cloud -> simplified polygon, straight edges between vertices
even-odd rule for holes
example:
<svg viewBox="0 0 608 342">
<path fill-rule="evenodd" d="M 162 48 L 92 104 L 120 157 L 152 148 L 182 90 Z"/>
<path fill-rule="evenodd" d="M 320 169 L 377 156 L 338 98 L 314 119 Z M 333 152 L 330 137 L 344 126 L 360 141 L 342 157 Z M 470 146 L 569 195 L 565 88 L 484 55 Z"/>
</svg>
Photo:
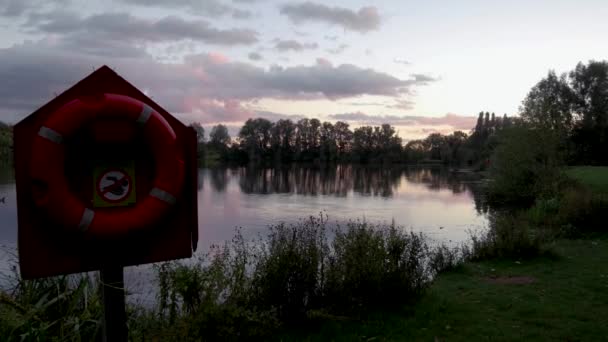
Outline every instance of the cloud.
<svg viewBox="0 0 608 342">
<path fill-rule="evenodd" d="M 263 59 L 263 56 L 260 54 L 256 52 L 252 52 L 248 54 L 248 58 L 251 60 L 255 61 L 259 61 Z"/>
<path fill-rule="evenodd" d="M 315 43 L 305 43 L 303 44 L 297 41 L 293 40 L 276 40 L 275 46 L 275 50 L 276 49 L 282 52 L 290 51 L 290 50 L 294 51 L 299 52 L 306 49 L 317 49 L 319 44 Z"/>
<path fill-rule="evenodd" d="M 438 81 L 439 79 L 428 75 L 422 74 L 413 74 L 409 75 L 411 76 L 418 82 L 425 84 Z"/>
<path fill-rule="evenodd" d="M 365 33 L 379 28 L 381 21 L 380 16 L 376 7 L 362 7 L 356 12 L 347 8 L 337 7 L 330 7 L 326 5 L 308 1 L 296 4 L 289 4 L 282 6 L 280 12 L 288 17 L 293 23 L 298 23 L 310 21 L 322 22 L 343 27 L 345 29 Z"/>
<path fill-rule="evenodd" d="M 6 0 L 0 3 L 0 15 L 8 17 L 16 17 L 21 15 L 25 13 L 25 12 L 29 7 L 27 1 L 17 0 Z"/>
<path fill-rule="evenodd" d="M 401 99 L 397 99 L 395 104 L 386 106 L 388 108 L 400 109 L 405 110 L 410 110 L 414 108 L 415 102 L 408 100 Z"/>
<path fill-rule="evenodd" d="M 419 126 L 421 132 L 425 133 L 442 128 L 447 128 L 452 130 L 463 130 L 468 131 L 474 127 L 477 119 L 475 116 L 467 116 L 448 113 L 440 117 L 412 116 L 407 116 L 385 115 L 381 116 L 371 115 L 361 112 L 334 114 L 328 116 L 329 119 L 356 122 L 360 124 L 369 125 L 378 125 L 385 123 L 397 126 Z"/>
<path fill-rule="evenodd" d="M 248 19 L 252 17 L 253 15 L 253 13 L 251 11 L 239 9 L 233 9 L 232 12 L 232 18 L 235 19 Z"/>
<path fill-rule="evenodd" d="M 382 107 L 386 106 L 386 104 L 381 102 L 350 102 L 345 104 L 352 106 L 378 106 Z"/>
<path fill-rule="evenodd" d="M 21 16 L 32 11 L 38 11 L 44 8 L 64 6 L 71 1 L 69 0 L 56 0 L 52 1 L 38 0 L 0 0 L 0 16 L 8 17 L 12 17 L 12 18 Z"/>
<path fill-rule="evenodd" d="M 68 39 L 77 40 L 88 40 L 92 42 L 109 41 L 118 41 L 135 43 L 158 42 L 173 42 L 189 39 L 217 45 L 249 45 L 257 42 L 257 32 L 249 29 L 219 29 L 211 26 L 206 20 L 193 20 L 189 21 L 175 16 L 168 16 L 154 20 L 135 17 L 127 13 L 106 13 L 93 15 L 86 17 L 81 17 L 65 12 L 54 12 L 32 17 L 29 23 L 30 29 L 37 33 L 47 33 L 68 36 Z"/>
<path fill-rule="evenodd" d="M 332 67 L 334 65 L 328 59 L 322 58 L 317 58 L 316 61 L 317 65 L 322 66 Z"/>
<path fill-rule="evenodd" d="M 410 88 L 419 84 L 415 79 L 407 80 L 402 80 L 388 74 L 347 64 L 336 66 L 317 65 L 307 66 L 280 67 L 275 65 L 267 69 L 257 67 L 247 63 L 235 62 L 217 64 L 211 63 L 207 54 L 188 56 L 185 62 L 189 68 L 200 68 L 205 76 L 201 79 L 204 93 L 207 97 L 248 99 L 265 97 L 295 99 L 305 99 L 326 97 L 332 99 L 344 98 L 368 94 L 394 96 L 404 93 Z"/>
<path fill-rule="evenodd" d="M 238 9 L 216 0 L 173 0 L 169 1 L 161 0 L 121 0 L 125 3 L 142 6 L 168 8 L 187 9 L 189 13 L 196 15 L 214 18 L 222 17 L 230 15 L 235 19 L 246 19 L 251 17 L 251 12 L 246 10 Z"/>
<path fill-rule="evenodd" d="M 296 121 L 305 117 L 301 115 L 288 115 L 267 111 L 255 109 L 238 101 L 234 100 L 226 100 L 222 101 L 203 99 L 191 98 L 186 100 L 187 105 L 192 107 L 182 117 L 185 122 L 198 122 L 205 125 L 222 123 L 227 124 L 240 124 L 250 118 L 264 118 L 271 121 L 277 121 L 281 119 L 288 119 Z"/>
<path fill-rule="evenodd" d="M 162 106 L 174 113 L 204 113 L 215 120 L 229 109 L 237 119 L 245 116 L 239 107 L 225 107 L 233 101 L 247 103 L 266 98 L 303 100 L 328 98 L 334 100 L 369 95 L 400 96 L 412 88 L 422 84 L 414 79 L 402 80 L 389 74 L 348 64 L 334 66 L 321 62 L 317 64 L 286 67 L 275 66 L 264 68 L 243 62 L 233 61 L 218 53 L 188 55 L 179 62 L 163 63 L 146 52 L 145 48 L 121 43 L 106 42 L 97 49 L 93 43 L 75 43 L 66 35 L 0 49 L 0 79 L 10 80 L 10 86 L 0 87 L 0 112 L 3 120 L 14 121 L 31 112 L 87 75 L 96 67 L 107 64 L 113 68 L 123 77 L 149 95 Z M 111 53 L 100 54 L 104 48 L 110 49 Z"/>
<path fill-rule="evenodd" d="M 411 65 L 411 62 L 407 61 L 409 60 L 395 58 L 394 61 L 394 63 L 398 64 L 407 65 Z"/>
<path fill-rule="evenodd" d="M 332 49 L 326 49 L 327 52 L 333 54 L 339 54 L 343 52 L 343 51 L 349 47 L 350 46 L 346 44 L 342 44 L 337 47 Z"/>
</svg>

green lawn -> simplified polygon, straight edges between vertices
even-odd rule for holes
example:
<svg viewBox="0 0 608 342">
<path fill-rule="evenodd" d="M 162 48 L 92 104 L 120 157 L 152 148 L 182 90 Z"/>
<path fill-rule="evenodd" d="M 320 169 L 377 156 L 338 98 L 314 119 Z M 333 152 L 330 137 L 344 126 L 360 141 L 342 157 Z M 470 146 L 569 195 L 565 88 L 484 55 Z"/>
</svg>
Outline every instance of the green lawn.
<svg viewBox="0 0 608 342">
<path fill-rule="evenodd" d="M 467 264 L 459 269 L 440 276 L 423 299 L 408 312 L 376 314 L 362 321 L 335 320 L 323 322 L 311 330 L 310 326 L 306 332 L 294 332 L 281 336 L 281 340 L 385 341 L 467 341 L 490 340 L 561 341 L 595 341 L 608 340 L 608 237 L 582 240 L 561 240 L 553 246 L 554 256 L 535 259 L 531 261 L 492 261 Z"/>
<path fill-rule="evenodd" d="M 578 166 L 576 167 L 572 167 L 567 169 L 566 174 L 572 178 L 594 190 L 599 192 L 608 193 L 608 167 L 600 166 Z"/>
</svg>

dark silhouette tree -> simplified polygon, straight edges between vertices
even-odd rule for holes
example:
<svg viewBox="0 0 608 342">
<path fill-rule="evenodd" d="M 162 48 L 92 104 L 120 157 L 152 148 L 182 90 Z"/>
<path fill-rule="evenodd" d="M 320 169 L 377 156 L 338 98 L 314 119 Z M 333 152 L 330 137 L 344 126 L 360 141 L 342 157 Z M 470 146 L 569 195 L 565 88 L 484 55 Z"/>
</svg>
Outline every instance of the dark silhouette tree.
<svg viewBox="0 0 608 342">
<path fill-rule="evenodd" d="M 209 135 L 210 143 L 217 145 L 221 145 L 226 146 L 230 144 L 231 140 L 228 130 L 226 126 L 221 124 L 219 124 L 211 128 Z"/>
<path fill-rule="evenodd" d="M 524 99 L 520 108 L 520 116 L 527 122 L 535 126 L 551 129 L 566 134 L 570 132 L 573 122 L 573 110 L 575 98 L 573 92 L 569 86 L 565 74 L 560 77 L 557 76 L 554 71 L 549 71 L 547 77 L 538 82 L 530 91 Z"/>
</svg>

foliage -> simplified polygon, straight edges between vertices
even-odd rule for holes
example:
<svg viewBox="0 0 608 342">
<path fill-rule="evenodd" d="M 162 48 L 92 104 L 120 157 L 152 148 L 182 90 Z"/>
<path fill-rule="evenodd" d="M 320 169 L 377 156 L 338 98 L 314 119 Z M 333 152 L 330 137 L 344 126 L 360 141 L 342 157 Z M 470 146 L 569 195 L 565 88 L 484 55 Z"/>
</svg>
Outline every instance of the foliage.
<svg viewBox="0 0 608 342">
<path fill-rule="evenodd" d="M 559 191 L 560 183 L 562 179 L 561 168 L 563 164 L 563 153 L 560 147 L 559 137 L 551 131 L 543 129 L 530 127 L 524 124 L 518 124 L 502 131 L 499 137 L 499 143 L 491 159 L 490 174 L 491 182 L 489 188 L 489 199 L 493 202 L 523 205 L 532 203 L 535 198 L 542 196 L 553 196 Z"/>
<path fill-rule="evenodd" d="M 100 333 L 102 310 L 101 301 L 94 281 L 87 275 L 65 276 L 34 280 L 21 280 L 14 265 L 13 276 L 7 281 L 13 285 L 10 290 L 0 292 L 0 334 L 4 341 L 44 341 L 48 340 L 65 341 L 94 340 Z"/>
<path fill-rule="evenodd" d="M 547 76 L 536 84 L 529 92 L 524 100 L 520 109 L 521 117 L 526 121 L 537 127 L 559 131 L 565 134 L 571 131 L 573 123 L 573 108 L 574 94 L 568 84 L 565 74 L 558 78 L 554 71 L 550 71 Z"/>
<path fill-rule="evenodd" d="M 271 225 L 269 235 L 247 244 L 239 233 L 231 242 L 221 247 L 216 246 L 203 258 L 191 263 L 167 262 L 157 268 L 159 285 L 159 304 L 153 325 L 147 325 L 148 333 L 168 340 L 186 338 L 235 339 L 266 338 L 282 326 L 288 327 L 301 324 L 322 313 L 359 315 L 373 308 L 399 307 L 419 298 L 436 272 L 458 264 L 452 255 L 435 257 L 422 235 L 406 232 L 394 225 L 377 226 L 362 222 L 352 222 L 343 227 L 337 226 L 332 230 L 333 240 L 329 244 L 327 234 L 327 218 L 314 217 L 291 224 Z M 430 268 L 432 258 L 437 269 Z M 444 260 L 441 265 L 436 262 L 440 259 Z"/>
<path fill-rule="evenodd" d="M 553 230 L 555 234 L 568 237 L 575 236 L 590 232 L 605 232 L 605 219 L 608 208 L 608 194 L 605 190 L 608 185 L 606 178 L 603 172 L 605 168 L 593 167 L 581 167 L 569 170 L 567 174 L 572 178 L 566 182 L 558 195 L 551 198 L 537 199 L 534 204 L 527 212 L 528 218 L 533 225 Z"/>
<path fill-rule="evenodd" d="M 327 276 L 326 295 L 332 306 L 339 311 L 345 310 L 349 312 L 377 307 L 388 307 L 399 306 L 406 302 L 419 296 L 430 280 L 427 259 L 428 247 L 424 238 L 414 233 L 407 233 L 393 225 L 386 227 L 376 227 L 365 222 L 350 222 L 345 229 L 337 228 L 331 248 L 333 252 L 329 257 Z"/>
<path fill-rule="evenodd" d="M 12 149 L 13 143 L 13 139 L 12 126 L 6 124 L 0 121 L 0 162 L 6 163 L 7 162 L 12 162 L 12 155 L 13 151 Z"/>
<path fill-rule="evenodd" d="M 605 147 L 608 140 L 608 79 L 608 61 L 591 61 L 587 64 L 579 63 L 570 73 L 564 74 L 559 77 L 552 71 L 532 88 L 522 104 L 520 111 L 523 119 L 534 126 L 550 129 L 559 133 L 564 141 L 571 144 L 570 158 L 572 162 L 590 164 L 608 164 L 608 158 L 604 152 Z"/>
<path fill-rule="evenodd" d="M 383 124 L 379 126 L 362 126 L 351 130 L 348 123 L 340 121 L 334 123 L 305 118 L 294 122 L 288 119 L 281 119 L 275 122 L 262 118 L 249 118 L 240 129 L 237 139 L 233 142 L 228 134 L 226 126 L 220 125 L 214 126 L 211 130 L 209 142 L 199 141 L 199 152 L 207 162 L 221 161 L 228 162 L 344 162 L 373 163 L 403 163 L 437 162 L 454 165 L 472 165 L 479 162 L 480 158 L 486 157 L 495 145 L 493 137 L 508 120 L 507 117 L 490 119 L 487 112 L 488 121 L 474 130 L 471 136 L 459 130 L 449 135 L 433 133 L 423 140 L 413 140 L 404 145 L 395 128 L 389 124 Z M 195 124 L 196 128 L 201 131 L 200 124 Z"/>
<path fill-rule="evenodd" d="M 549 235 L 539 227 L 533 229 L 525 219 L 522 214 L 509 214 L 497 212 L 490 215 L 490 227 L 480 235 L 472 234 L 472 244 L 467 254 L 467 258 L 471 260 L 484 260 L 498 258 L 513 258 L 518 259 L 535 257 L 544 253 L 543 244 L 549 240 Z"/>
<path fill-rule="evenodd" d="M 305 318 L 310 310 L 321 306 L 325 282 L 325 276 L 326 259 L 329 253 L 325 231 L 326 220 L 322 217 L 318 218 L 312 217 L 308 220 L 291 225 L 281 224 L 270 227 L 270 232 L 267 238 L 260 243 L 252 277 L 252 290 L 254 294 L 256 306 L 268 308 L 276 312 L 279 319 L 286 322 L 296 322 Z"/>
</svg>

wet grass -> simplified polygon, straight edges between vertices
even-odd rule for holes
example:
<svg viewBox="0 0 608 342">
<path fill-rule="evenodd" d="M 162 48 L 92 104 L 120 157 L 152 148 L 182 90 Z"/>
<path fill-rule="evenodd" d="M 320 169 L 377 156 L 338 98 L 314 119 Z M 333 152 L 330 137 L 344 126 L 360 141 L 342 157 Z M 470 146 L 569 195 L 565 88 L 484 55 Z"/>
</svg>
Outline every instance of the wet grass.
<svg viewBox="0 0 608 342">
<path fill-rule="evenodd" d="M 441 274 L 420 301 L 414 306 L 406 307 L 399 311 L 370 314 L 366 319 L 355 321 L 328 319 L 306 331 L 291 331 L 281 336 L 281 340 L 383 341 L 395 341 L 410 340 L 422 341 L 523 340 L 546 341 L 594 341 L 605 340 L 608 335 L 608 238 L 577 240 L 560 240 L 552 245 L 554 253 L 529 260 L 510 260 L 498 259 L 465 264 L 451 271 Z"/>
</svg>

